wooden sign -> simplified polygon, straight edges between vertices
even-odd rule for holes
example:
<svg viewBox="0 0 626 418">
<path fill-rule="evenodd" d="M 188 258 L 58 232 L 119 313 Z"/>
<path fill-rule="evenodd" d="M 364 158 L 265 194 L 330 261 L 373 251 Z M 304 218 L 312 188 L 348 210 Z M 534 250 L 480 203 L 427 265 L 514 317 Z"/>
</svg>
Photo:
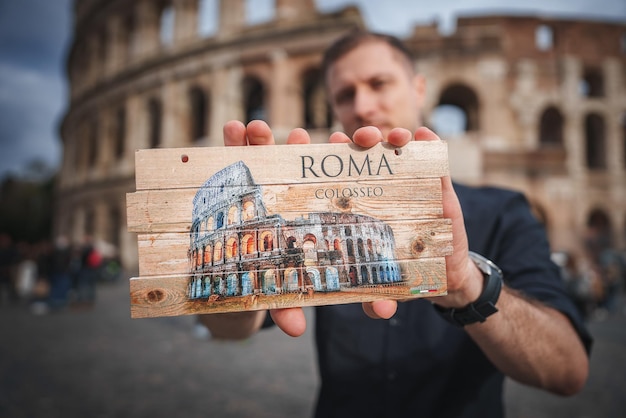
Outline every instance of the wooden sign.
<svg viewBox="0 0 626 418">
<path fill-rule="evenodd" d="M 136 192 L 127 194 L 128 231 L 138 233 L 139 277 L 130 279 L 131 316 L 135 318 L 361 302 L 385 298 L 402 299 L 446 294 L 445 257 L 452 252 L 451 222 L 443 218 L 441 177 L 448 175 L 447 146 L 441 141 L 414 141 L 401 148 L 382 143 L 366 150 L 353 144 L 326 144 L 141 150 L 136 152 Z"/>
</svg>

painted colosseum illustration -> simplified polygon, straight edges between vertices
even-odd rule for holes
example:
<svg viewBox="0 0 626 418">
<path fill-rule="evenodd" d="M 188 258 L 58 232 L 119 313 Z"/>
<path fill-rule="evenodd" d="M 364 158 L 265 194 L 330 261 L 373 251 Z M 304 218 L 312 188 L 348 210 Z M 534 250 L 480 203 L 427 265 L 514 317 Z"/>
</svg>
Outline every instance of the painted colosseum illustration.
<svg viewBox="0 0 626 418">
<path fill-rule="evenodd" d="M 194 197 L 189 254 L 191 269 L 187 296 L 191 299 L 244 296 L 258 294 L 269 295 L 304 292 L 330 292 L 359 289 L 382 284 L 392 285 L 401 283 L 401 270 L 394 257 L 395 243 L 392 228 L 378 219 L 366 215 L 325 212 L 316 212 L 305 214 L 293 220 L 285 220 L 280 214 L 269 214 L 263 202 L 261 185 L 256 185 L 248 167 L 241 160 L 217 172 L 204 183 Z"/>
</svg>

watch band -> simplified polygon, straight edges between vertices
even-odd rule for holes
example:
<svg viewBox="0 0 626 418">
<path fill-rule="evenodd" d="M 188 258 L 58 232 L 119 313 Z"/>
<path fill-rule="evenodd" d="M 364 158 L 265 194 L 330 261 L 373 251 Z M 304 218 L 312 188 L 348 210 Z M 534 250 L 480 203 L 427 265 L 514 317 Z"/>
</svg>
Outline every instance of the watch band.
<svg viewBox="0 0 626 418">
<path fill-rule="evenodd" d="M 484 322 L 487 318 L 498 311 L 497 307 L 495 306 L 501 292 L 503 276 L 501 269 L 491 261 L 484 257 L 476 253 L 470 251 L 469 256 L 472 260 L 483 273 L 484 279 L 484 286 L 482 292 L 477 300 L 463 308 L 445 308 L 438 305 L 434 304 L 435 309 L 449 322 L 457 326 L 462 327 L 477 322 Z"/>
</svg>

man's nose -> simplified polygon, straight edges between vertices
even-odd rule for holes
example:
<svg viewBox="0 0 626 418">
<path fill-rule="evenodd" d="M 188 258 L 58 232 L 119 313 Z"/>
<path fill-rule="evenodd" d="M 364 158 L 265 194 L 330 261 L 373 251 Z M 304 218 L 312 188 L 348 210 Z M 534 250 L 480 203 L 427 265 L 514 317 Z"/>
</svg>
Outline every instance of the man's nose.
<svg viewBox="0 0 626 418">
<path fill-rule="evenodd" d="M 355 114 L 361 118 L 365 118 L 374 112 L 376 108 L 376 101 L 375 96 L 372 92 L 365 89 L 358 89 L 355 95 L 354 104 Z"/>
</svg>

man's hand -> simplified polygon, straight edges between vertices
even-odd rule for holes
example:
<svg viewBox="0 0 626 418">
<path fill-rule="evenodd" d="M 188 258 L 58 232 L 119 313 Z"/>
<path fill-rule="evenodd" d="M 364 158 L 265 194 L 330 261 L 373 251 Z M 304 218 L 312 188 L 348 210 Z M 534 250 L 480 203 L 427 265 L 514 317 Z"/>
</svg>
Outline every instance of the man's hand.
<svg viewBox="0 0 626 418">
<path fill-rule="evenodd" d="M 200 319 L 208 327 L 216 338 L 237 339 L 246 338 L 259 330 L 266 315 L 265 311 L 257 311 L 253 312 L 242 312 L 214 315 L 209 319 L 207 314 Z M 245 125 L 239 121 L 229 121 L 223 126 L 224 146 L 244 146 L 271 145 L 276 144 L 270 127 L 263 121 L 255 120 Z M 270 310 L 270 314 L 278 327 L 287 334 L 294 337 L 302 335 L 306 329 L 306 321 L 302 308 L 288 308 L 284 309 Z M 304 129 L 295 129 L 290 132 L 287 140 L 287 144 L 310 144 L 310 136 Z"/>
<path fill-rule="evenodd" d="M 482 291 L 483 275 L 468 257 L 468 244 L 461 207 L 452 185 L 451 178 L 447 177 L 442 178 L 443 206 L 443 216 L 452 220 L 453 244 L 453 254 L 446 257 L 446 272 L 448 284 L 448 295 L 435 298 L 438 304 L 448 307 L 462 307 L 476 300 Z M 331 135 L 330 142 L 352 142 L 363 147 L 370 147 L 384 140 L 382 133 L 376 127 L 363 127 L 355 131 L 352 140 L 346 135 L 338 132 Z M 408 129 L 398 128 L 391 130 L 386 141 L 395 146 L 403 146 L 413 139 L 418 141 L 435 140 L 441 140 L 436 134 L 427 128 L 421 127 L 413 135 Z M 390 300 L 382 300 L 362 305 L 366 314 L 373 318 L 387 319 L 395 314 L 398 302 Z"/>
<path fill-rule="evenodd" d="M 442 179 L 443 199 L 443 216 L 452 220 L 454 253 L 446 258 L 446 272 L 448 279 L 448 295 L 436 298 L 441 306 L 464 306 L 477 299 L 481 292 L 483 279 L 482 274 L 468 257 L 468 244 L 460 205 L 449 176 Z M 223 126 L 225 146 L 271 145 L 275 143 L 271 129 L 264 121 L 251 121 L 247 126 L 238 121 L 230 121 Z M 288 308 L 269 311 L 273 320 L 280 329 L 290 336 L 300 336 L 306 331 L 306 322 L 302 308 Z M 344 143 L 353 142 L 361 147 L 369 148 L 385 140 L 379 128 L 369 126 L 358 129 L 351 138 L 341 132 L 332 133 L 328 141 L 332 143 Z M 402 127 L 391 130 L 386 141 L 395 146 L 403 146 L 412 140 L 440 140 L 438 136 L 426 128 L 420 128 L 414 134 Z M 389 319 L 396 313 L 397 302 L 393 300 L 380 300 L 363 304 L 364 312 L 371 318 Z M 310 144 L 310 137 L 304 129 L 295 129 L 288 134 L 287 144 Z M 261 315 L 257 312 L 249 312 L 248 316 Z M 249 320 L 248 322 L 256 323 L 260 321 Z"/>
</svg>

